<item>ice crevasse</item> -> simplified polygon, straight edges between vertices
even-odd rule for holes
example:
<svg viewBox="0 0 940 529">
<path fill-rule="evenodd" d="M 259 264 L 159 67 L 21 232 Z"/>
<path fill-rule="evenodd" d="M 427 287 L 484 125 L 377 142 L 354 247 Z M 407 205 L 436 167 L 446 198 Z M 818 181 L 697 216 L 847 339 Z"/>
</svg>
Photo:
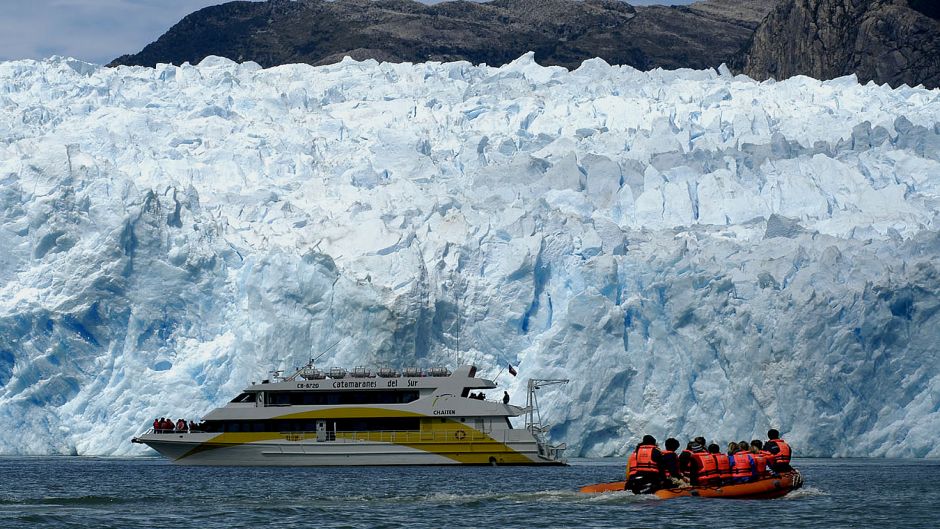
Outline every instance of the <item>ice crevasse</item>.
<svg viewBox="0 0 940 529">
<path fill-rule="evenodd" d="M 348 61 L 321 67 L 294 65 L 266 69 L 210 56 L 198 65 L 105 68 L 66 58 L 0 64 L 0 454 L 140 454 L 127 440 L 157 416 L 198 417 L 275 368 L 296 366 L 328 348 L 319 365 L 426 366 L 473 361 L 491 378 L 511 362 L 520 375 L 497 380 L 520 403 L 526 377 L 572 379 L 539 397 L 553 441 L 569 443 L 569 456 L 617 455 L 642 435 L 748 439 L 777 426 L 801 454 L 939 457 L 940 417 L 940 91 L 859 84 L 853 76 L 824 82 L 802 77 L 761 83 L 720 70 L 641 71 L 590 60 L 574 71 L 537 65 L 530 54 L 500 68 L 464 63 L 395 64 Z"/>
</svg>

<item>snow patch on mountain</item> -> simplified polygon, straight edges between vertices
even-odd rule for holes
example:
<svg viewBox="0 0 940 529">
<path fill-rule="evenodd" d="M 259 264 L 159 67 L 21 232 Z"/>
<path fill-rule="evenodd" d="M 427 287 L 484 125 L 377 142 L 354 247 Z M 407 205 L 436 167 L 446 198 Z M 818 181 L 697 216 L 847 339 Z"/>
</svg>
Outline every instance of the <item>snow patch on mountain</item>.
<svg viewBox="0 0 940 529">
<path fill-rule="evenodd" d="M 519 366 L 519 379 L 501 373 L 498 380 L 520 403 L 526 377 L 572 379 L 540 397 L 553 440 L 570 444 L 570 455 L 617 455 L 644 433 L 682 438 L 702 434 L 722 440 L 758 437 L 770 426 L 781 429 L 802 455 L 940 456 L 940 273 L 940 92 L 804 78 L 760 83 L 720 71 L 639 71 L 591 60 L 575 71 L 536 65 L 531 54 L 501 68 L 458 63 L 396 64 L 350 61 L 323 67 L 292 65 L 266 69 L 210 56 L 199 65 L 105 68 L 65 58 L 0 63 L 0 423 L 0 453 L 139 454 L 127 440 L 157 416 L 198 417 L 273 368 L 297 366 L 334 344 L 319 365 L 429 366 L 474 361 L 493 377 L 508 363 Z"/>
</svg>

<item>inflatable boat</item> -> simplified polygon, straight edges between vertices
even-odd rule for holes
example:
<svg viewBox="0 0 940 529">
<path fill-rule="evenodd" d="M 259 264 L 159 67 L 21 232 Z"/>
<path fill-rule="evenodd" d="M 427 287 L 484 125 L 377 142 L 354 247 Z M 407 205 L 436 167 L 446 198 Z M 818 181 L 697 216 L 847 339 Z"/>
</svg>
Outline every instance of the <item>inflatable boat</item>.
<svg viewBox="0 0 940 529">
<path fill-rule="evenodd" d="M 669 499 L 681 497 L 699 497 L 741 499 L 770 499 L 782 497 L 792 491 L 800 488 L 803 483 L 801 475 L 796 469 L 773 477 L 766 478 L 747 483 L 718 486 L 691 486 L 660 489 L 653 494 L 662 499 Z M 583 493 L 600 493 L 626 490 L 626 481 L 618 481 L 584 486 L 579 490 Z"/>
</svg>

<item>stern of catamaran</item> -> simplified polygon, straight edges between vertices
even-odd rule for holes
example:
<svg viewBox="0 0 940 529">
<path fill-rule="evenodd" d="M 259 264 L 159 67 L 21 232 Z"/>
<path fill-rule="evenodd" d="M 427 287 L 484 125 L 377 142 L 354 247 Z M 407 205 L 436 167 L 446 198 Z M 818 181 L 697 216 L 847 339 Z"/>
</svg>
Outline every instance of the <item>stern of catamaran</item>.
<svg viewBox="0 0 940 529">
<path fill-rule="evenodd" d="M 560 464 L 568 464 L 563 454 L 567 447 L 566 443 L 555 445 L 549 444 L 546 435 L 552 426 L 542 424 L 537 396 L 537 390 L 547 386 L 567 384 L 569 379 L 529 379 L 527 383 L 527 398 L 526 407 L 521 410 L 526 417 L 525 428 L 535 438 L 538 448 L 538 456 L 543 460 Z"/>
</svg>

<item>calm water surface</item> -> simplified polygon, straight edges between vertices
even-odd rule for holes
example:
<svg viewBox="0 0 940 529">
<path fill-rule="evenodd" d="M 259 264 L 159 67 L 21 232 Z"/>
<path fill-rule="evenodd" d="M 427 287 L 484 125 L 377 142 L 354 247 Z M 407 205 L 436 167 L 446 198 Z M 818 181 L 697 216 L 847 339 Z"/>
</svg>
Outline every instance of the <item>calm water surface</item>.
<svg viewBox="0 0 940 529">
<path fill-rule="evenodd" d="M 0 458 L 0 527 L 173 527 L 227 528 L 272 525 L 283 527 L 696 527 L 940 527 L 940 461 L 896 460 L 796 460 L 806 479 L 805 488 L 779 500 L 716 500 L 689 498 L 666 501 L 620 493 L 589 496 L 575 492 L 580 485 L 619 479 L 623 468 L 620 460 L 573 460 L 571 466 L 562 468 L 533 467 L 287 468 L 177 467 L 159 459 L 58 458 Z"/>
</svg>

